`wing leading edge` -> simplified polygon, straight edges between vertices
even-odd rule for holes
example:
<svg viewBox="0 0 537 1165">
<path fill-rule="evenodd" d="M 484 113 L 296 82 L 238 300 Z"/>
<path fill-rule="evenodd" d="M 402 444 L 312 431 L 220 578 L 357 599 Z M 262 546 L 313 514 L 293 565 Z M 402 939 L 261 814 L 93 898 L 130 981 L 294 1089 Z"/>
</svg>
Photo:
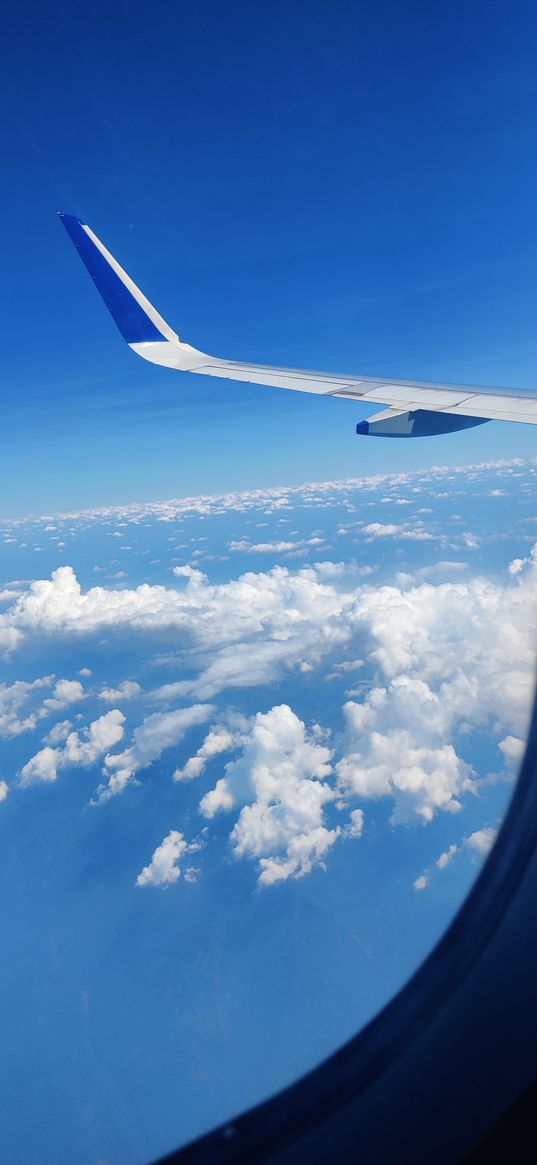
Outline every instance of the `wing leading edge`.
<svg viewBox="0 0 537 1165">
<path fill-rule="evenodd" d="M 152 363 L 187 372 L 389 406 L 355 427 L 358 434 L 391 437 L 425 436 L 457 431 L 494 419 L 537 424 L 537 395 L 529 391 L 352 375 L 323 373 L 261 365 L 216 358 L 202 352 L 181 340 L 133 282 L 89 227 L 76 217 L 61 213 L 60 217 L 73 243 L 126 342 L 135 353 Z"/>
</svg>

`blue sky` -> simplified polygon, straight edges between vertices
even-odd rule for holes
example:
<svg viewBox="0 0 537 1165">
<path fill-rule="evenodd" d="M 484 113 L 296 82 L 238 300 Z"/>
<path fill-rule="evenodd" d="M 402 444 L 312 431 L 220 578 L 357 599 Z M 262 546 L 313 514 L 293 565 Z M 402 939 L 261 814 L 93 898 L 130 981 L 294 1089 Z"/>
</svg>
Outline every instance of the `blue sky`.
<svg viewBox="0 0 537 1165">
<path fill-rule="evenodd" d="M 2 152 L 10 177 L 0 191 L 4 290 L 3 408 L 4 440 L 0 479 L 4 515 L 300 481 L 436 463 L 465 463 L 499 455 L 532 455 L 534 436 L 531 427 L 491 425 L 451 438 L 384 444 L 355 438 L 354 423 L 367 413 L 366 407 L 229 384 L 206 384 L 137 362 L 122 343 L 54 216 L 59 208 L 83 215 L 185 339 L 218 354 L 314 368 L 532 387 L 535 379 L 535 13 L 531 4 L 297 3 L 275 8 L 248 3 L 157 4 L 151 8 L 136 2 L 55 11 L 30 3 L 10 8 L 4 27 L 7 52 L 0 82 L 3 109 Z"/>
<path fill-rule="evenodd" d="M 0 967 L 2 1129 L 9 1165 L 38 1158 L 45 1165 L 140 1165 L 282 1086 L 351 1036 L 404 982 L 452 917 L 494 840 L 517 773 L 533 686 L 536 594 L 534 427 L 492 424 L 449 437 L 384 443 L 355 437 L 366 406 L 225 382 L 206 383 L 138 361 L 124 345 L 55 215 L 60 209 L 82 215 L 184 339 L 217 355 L 321 369 L 524 387 L 535 386 L 536 12 L 528 3 L 215 3 L 98 3 L 88 9 L 22 3 L 4 16 L 1 149 L 9 179 L 0 188 L 4 324 L 0 481 L 0 805 L 1 929 L 9 955 Z"/>
</svg>

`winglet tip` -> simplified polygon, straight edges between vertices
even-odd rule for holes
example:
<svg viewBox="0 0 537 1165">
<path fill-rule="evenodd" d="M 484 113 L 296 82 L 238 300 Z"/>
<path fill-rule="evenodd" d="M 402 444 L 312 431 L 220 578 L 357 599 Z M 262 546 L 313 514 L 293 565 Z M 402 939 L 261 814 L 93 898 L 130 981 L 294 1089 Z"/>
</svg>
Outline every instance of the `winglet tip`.
<svg viewBox="0 0 537 1165">
<path fill-rule="evenodd" d="M 61 211 L 57 211 L 57 215 L 62 222 L 72 223 L 76 223 L 79 225 L 85 225 L 84 221 L 76 215 L 67 212 Z"/>
</svg>

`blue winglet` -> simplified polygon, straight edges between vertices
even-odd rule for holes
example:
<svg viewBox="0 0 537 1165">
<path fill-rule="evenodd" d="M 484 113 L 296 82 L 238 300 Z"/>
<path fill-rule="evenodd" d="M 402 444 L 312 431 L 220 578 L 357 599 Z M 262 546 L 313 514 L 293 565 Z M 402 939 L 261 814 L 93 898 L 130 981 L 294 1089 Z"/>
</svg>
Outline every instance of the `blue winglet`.
<svg viewBox="0 0 537 1165">
<path fill-rule="evenodd" d="M 153 342 L 159 342 L 166 339 L 153 322 L 85 230 L 82 221 L 76 216 L 59 212 L 59 216 L 81 258 L 125 340 L 130 344 Z"/>
</svg>

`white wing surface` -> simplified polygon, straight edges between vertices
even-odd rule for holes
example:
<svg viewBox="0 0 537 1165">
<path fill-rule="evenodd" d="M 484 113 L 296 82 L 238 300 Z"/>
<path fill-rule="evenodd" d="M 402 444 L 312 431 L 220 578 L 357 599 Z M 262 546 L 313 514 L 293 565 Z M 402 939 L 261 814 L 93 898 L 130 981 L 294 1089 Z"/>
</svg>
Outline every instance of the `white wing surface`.
<svg viewBox="0 0 537 1165">
<path fill-rule="evenodd" d="M 247 363 L 210 356 L 186 343 L 173 331 L 87 225 L 73 215 L 60 214 L 63 223 L 124 338 L 134 352 L 152 363 L 188 372 L 388 406 L 357 426 L 358 434 L 397 437 L 422 436 L 449 432 L 474 426 L 492 419 L 537 424 L 537 394 L 530 391 L 353 375 L 324 373 Z"/>
</svg>

